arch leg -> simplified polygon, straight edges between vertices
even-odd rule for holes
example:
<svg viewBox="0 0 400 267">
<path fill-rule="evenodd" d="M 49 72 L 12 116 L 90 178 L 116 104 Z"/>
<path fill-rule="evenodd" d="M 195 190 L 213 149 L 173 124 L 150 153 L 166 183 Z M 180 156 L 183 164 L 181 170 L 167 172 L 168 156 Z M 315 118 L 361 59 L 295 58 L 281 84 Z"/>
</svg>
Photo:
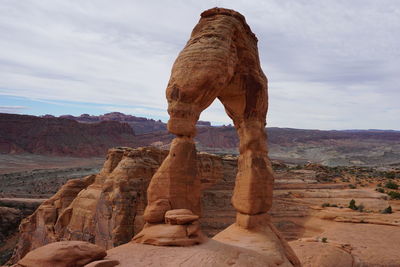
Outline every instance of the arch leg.
<svg viewBox="0 0 400 267">
<path fill-rule="evenodd" d="M 237 128 L 240 141 L 240 155 L 238 161 L 238 169 L 232 201 L 233 205 L 237 211 L 243 214 L 254 215 L 265 213 L 271 208 L 272 202 L 272 194 L 274 178 L 270 161 L 267 154 L 266 137 L 264 125 L 264 121 L 250 120 L 244 120 Z"/>
</svg>

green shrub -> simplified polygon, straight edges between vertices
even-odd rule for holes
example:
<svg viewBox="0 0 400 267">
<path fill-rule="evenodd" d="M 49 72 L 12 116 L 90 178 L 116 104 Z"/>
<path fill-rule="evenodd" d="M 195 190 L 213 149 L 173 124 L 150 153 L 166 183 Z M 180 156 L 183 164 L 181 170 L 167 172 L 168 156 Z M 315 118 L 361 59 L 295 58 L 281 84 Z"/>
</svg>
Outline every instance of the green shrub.
<svg viewBox="0 0 400 267">
<path fill-rule="evenodd" d="M 357 210 L 358 207 L 357 207 L 355 203 L 356 203 L 354 199 L 353 199 L 349 202 L 349 206 L 348 207 L 353 210 Z"/>
<path fill-rule="evenodd" d="M 324 237 L 320 240 L 324 243 L 327 243 L 327 239 L 328 238 Z"/>
<path fill-rule="evenodd" d="M 379 187 L 375 189 L 377 190 L 375 191 L 382 193 L 384 193 L 385 192 L 383 188 Z"/>
<path fill-rule="evenodd" d="M 388 207 L 381 212 L 384 214 L 391 214 L 392 213 L 392 209 L 390 205 L 389 207 Z"/>
<path fill-rule="evenodd" d="M 400 199 L 400 194 L 399 192 L 391 191 L 387 193 L 392 199 Z"/>
<path fill-rule="evenodd" d="M 396 176 L 395 172 L 386 172 L 385 177 L 386 175 L 386 178 L 392 179 L 396 177 Z"/>
<path fill-rule="evenodd" d="M 394 182 L 391 180 L 389 180 L 385 185 L 386 188 L 393 189 L 397 190 L 399 188 L 398 184 Z"/>
<path fill-rule="evenodd" d="M 320 206 L 325 207 L 330 207 L 331 206 L 330 203 L 324 203 Z"/>
<path fill-rule="evenodd" d="M 357 186 L 353 184 L 349 184 L 349 188 L 351 189 L 355 189 L 356 187 Z"/>
</svg>

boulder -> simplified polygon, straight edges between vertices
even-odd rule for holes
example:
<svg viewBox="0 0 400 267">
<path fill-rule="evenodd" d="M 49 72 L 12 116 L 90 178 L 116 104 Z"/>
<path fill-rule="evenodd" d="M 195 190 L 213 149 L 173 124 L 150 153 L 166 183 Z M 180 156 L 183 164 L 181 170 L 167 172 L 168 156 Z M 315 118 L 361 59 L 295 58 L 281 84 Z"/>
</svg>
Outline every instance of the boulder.
<svg viewBox="0 0 400 267">
<path fill-rule="evenodd" d="M 87 242 L 77 241 L 62 241 L 49 244 L 36 249 L 30 252 L 22 259 L 18 263 L 19 266 L 26 267 L 69 267 L 73 266 L 80 267 L 97 260 L 103 259 L 107 254 L 103 248 Z"/>
</svg>

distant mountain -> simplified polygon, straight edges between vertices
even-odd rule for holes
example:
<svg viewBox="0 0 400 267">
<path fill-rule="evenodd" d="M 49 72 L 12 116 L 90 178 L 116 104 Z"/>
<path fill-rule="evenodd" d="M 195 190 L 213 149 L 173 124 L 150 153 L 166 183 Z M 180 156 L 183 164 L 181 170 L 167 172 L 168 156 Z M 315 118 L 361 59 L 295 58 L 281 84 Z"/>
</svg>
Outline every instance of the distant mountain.
<svg viewBox="0 0 400 267">
<path fill-rule="evenodd" d="M 164 124 L 161 120 L 148 119 L 143 117 L 137 117 L 132 115 L 128 115 L 118 112 L 110 112 L 112 113 L 107 113 L 103 115 L 95 116 L 96 115 L 83 114 L 79 116 L 65 115 L 60 116 L 59 118 L 64 118 L 74 120 L 83 123 L 97 123 L 103 121 L 116 121 L 129 124 L 134 130 L 137 135 L 161 131 L 166 131 L 167 127 L 165 122 Z M 197 126 L 211 126 L 211 123 L 206 121 L 198 121 Z M 50 115 L 45 115 L 44 118 L 49 117 L 55 117 Z"/>
<path fill-rule="evenodd" d="M 65 155 L 85 157 L 94 156 L 103 156 L 110 147 L 117 146 L 135 146 L 135 137 L 133 129 L 127 124 L 116 121 L 103 121 L 98 123 L 88 124 L 84 124 L 70 119 L 50 117 L 38 117 L 25 115 L 7 114 L 0 113 L 0 153 L 9 153 L 13 154 L 22 153 L 27 153 L 53 155 Z"/>
<path fill-rule="evenodd" d="M 104 121 L 116 121 L 129 124 L 134 130 L 136 134 L 140 134 L 149 133 L 153 132 L 158 131 L 166 130 L 166 124 L 158 120 L 158 121 L 151 119 L 129 115 L 124 114 L 119 112 L 108 113 L 103 115 L 95 116 L 87 114 L 83 114 L 77 117 L 70 115 L 63 115 L 58 118 L 64 118 L 74 120 L 83 123 L 96 123 Z"/>
<path fill-rule="evenodd" d="M 77 117 L 69 115 L 57 117 L 47 115 L 40 117 L 10 114 L 0 114 L 0 153 L 27 153 L 62 155 L 91 156 L 103 156 L 107 148 L 114 146 L 146 146 L 150 145 L 168 149 L 174 135 L 167 132 L 165 123 L 149 119 L 114 112 L 98 116 L 93 116 L 86 114 Z M 329 165 L 394 166 L 400 166 L 400 132 L 389 130 L 356 130 L 326 131 L 271 127 L 267 129 L 270 157 L 294 163 L 304 163 L 308 161 Z M 200 122 L 197 126 L 197 132 L 196 141 L 198 150 L 214 153 L 236 154 L 239 142 L 234 126 L 213 126 L 208 122 Z"/>
</svg>

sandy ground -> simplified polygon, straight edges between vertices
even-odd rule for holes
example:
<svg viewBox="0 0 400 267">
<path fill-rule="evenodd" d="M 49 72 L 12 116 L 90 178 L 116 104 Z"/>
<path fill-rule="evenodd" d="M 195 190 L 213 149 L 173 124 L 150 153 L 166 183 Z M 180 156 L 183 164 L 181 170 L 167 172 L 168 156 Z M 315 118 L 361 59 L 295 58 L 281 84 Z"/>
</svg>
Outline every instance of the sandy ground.
<svg viewBox="0 0 400 267">
<path fill-rule="evenodd" d="M 29 171 L 40 169 L 65 168 L 71 168 L 91 166 L 99 166 L 103 164 L 105 158 L 88 158 L 66 157 L 47 156 L 41 155 L 26 154 L 16 155 L 4 154 L 0 154 L 0 174 L 16 172 Z"/>
</svg>

